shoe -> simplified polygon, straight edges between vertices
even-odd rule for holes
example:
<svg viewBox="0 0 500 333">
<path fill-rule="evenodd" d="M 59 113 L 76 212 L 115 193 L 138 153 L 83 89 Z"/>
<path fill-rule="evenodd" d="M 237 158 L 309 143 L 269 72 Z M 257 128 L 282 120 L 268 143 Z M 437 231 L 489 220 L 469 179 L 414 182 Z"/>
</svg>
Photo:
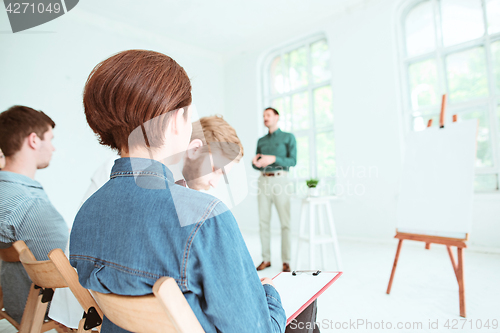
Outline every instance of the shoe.
<svg viewBox="0 0 500 333">
<path fill-rule="evenodd" d="M 271 263 L 269 262 L 264 261 L 255 269 L 258 271 L 259 271 L 271 266 Z"/>
<path fill-rule="evenodd" d="M 289 272 L 291 271 L 290 268 L 289 264 L 287 263 L 283 263 L 283 272 Z"/>
</svg>

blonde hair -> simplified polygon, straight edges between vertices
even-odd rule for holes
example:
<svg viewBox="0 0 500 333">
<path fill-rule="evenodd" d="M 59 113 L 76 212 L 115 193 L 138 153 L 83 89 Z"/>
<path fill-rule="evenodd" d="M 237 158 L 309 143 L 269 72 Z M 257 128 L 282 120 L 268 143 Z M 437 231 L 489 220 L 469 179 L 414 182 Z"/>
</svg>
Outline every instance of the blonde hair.
<svg viewBox="0 0 500 333">
<path fill-rule="evenodd" d="M 217 146 L 226 157 L 234 158 L 236 162 L 240 161 L 244 153 L 244 150 L 240 140 L 237 135 L 235 129 L 224 120 L 222 116 L 216 115 L 214 116 L 202 117 L 198 122 L 193 122 L 193 129 L 191 139 L 191 141 L 197 139 L 201 140 L 204 147 L 207 146 L 209 151 L 213 150 Z"/>
</svg>

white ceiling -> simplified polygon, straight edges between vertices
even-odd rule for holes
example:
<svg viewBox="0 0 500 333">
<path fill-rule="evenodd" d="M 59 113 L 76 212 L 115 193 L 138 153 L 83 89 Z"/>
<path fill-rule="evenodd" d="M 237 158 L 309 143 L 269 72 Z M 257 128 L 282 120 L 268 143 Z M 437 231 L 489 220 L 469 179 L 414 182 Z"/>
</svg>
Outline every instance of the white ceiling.
<svg viewBox="0 0 500 333">
<path fill-rule="evenodd" d="M 221 54 L 226 54 L 247 47 L 252 43 L 257 43 L 263 38 L 285 36 L 291 33 L 298 33 L 334 15 L 374 0 L 216 0 L 143 0 L 139 1 L 121 0 L 87 0 L 79 2 L 78 8 L 117 21 L 162 35 Z"/>
</svg>

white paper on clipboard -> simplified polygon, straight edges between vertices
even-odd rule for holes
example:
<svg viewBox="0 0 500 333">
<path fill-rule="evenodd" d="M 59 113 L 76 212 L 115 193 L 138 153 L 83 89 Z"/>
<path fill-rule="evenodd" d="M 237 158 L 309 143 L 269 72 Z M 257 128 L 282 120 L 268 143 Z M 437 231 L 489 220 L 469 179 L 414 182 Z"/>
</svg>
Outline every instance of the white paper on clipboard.
<svg viewBox="0 0 500 333">
<path fill-rule="evenodd" d="M 337 280 L 342 274 L 342 272 L 322 272 L 316 276 L 314 276 L 310 273 L 302 273 L 298 272 L 294 277 L 291 272 L 282 272 L 273 278 L 273 282 L 281 298 L 282 303 L 287 319 L 287 325 L 308 306 Z"/>
</svg>

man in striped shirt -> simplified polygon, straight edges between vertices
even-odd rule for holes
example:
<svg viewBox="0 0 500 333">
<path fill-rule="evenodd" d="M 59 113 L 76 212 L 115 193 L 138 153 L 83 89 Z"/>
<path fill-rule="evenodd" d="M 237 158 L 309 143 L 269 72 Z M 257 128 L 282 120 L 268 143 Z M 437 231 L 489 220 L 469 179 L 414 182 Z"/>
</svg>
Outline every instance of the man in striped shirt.
<svg viewBox="0 0 500 333">
<path fill-rule="evenodd" d="M 23 240 L 38 260 L 48 260 L 47 254 L 54 248 L 65 249 L 69 236 L 68 228 L 62 217 L 53 206 L 49 200 L 40 183 L 34 180 L 36 171 L 47 167 L 50 162 L 54 148 L 51 142 L 55 123 L 44 113 L 25 106 L 14 106 L 0 114 L 0 148 L 4 153 L 6 160 L 5 168 L 0 171 L 0 248 L 8 248 L 14 241 Z M 17 322 L 21 321 L 31 282 L 21 263 L 15 263 L 3 262 L 1 268 L 1 284 L 5 309 Z"/>
</svg>

